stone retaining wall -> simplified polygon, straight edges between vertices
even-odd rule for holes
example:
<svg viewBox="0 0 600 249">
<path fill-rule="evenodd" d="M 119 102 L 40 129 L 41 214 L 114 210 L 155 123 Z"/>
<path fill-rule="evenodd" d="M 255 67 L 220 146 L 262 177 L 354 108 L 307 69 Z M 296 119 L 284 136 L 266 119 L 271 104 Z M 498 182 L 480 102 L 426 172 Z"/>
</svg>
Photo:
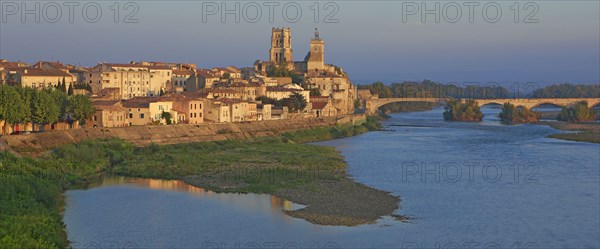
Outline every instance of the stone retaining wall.
<svg viewBox="0 0 600 249">
<path fill-rule="evenodd" d="M 233 139 L 243 139 L 256 137 L 273 136 L 290 131 L 328 126 L 333 126 L 340 123 L 336 117 L 277 120 L 243 123 L 195 124 L 140 126 L 113 128 L 86 128 L 66 130 L 58 130 L 22 135 L 2 136 L 2 142 L 18 153 L 35 154 L 53 149 L 61 145 L 80 142 L 84 140 L 115 137 L 129 141 L 139 146 L 145 146 L 152 143 L 161 144 L 168 144 L 211 141 Z"/>
</svg>

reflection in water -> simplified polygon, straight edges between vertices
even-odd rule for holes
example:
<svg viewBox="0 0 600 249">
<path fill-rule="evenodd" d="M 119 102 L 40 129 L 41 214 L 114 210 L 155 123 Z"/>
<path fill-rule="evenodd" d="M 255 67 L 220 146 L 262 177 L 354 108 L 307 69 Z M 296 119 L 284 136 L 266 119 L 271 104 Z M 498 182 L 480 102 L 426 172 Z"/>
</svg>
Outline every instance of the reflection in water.
<svg viewBox="0 0 600 249">
<path fill-rule="evenodd" d="M 193 186 L 179 180 L 166 180 L 142 178 L 134 178 L 115 176 L 108 177 L 103 177 L 101 181 L 93 187 L 98 187 L 127 184 L 155 190 L 164 190 L 189 193 L 195 196 L 210 196 L 217 197 L 222 200 L 227 200 L 234 201 L 239 199 L 239 194 L 223 193 L 218 193 L 198 187 Z M 270 205 L 272 209 L 278 211 L 282 210 L 289 211 L 298 209 L 304 206 L 296 204 L 290 201 L 282 199 L 276 196 L 270 195 Z M 256 194 L 246 194 L 251 196 Z M 247 203 L 244 205 L 248 205 L 251 203 Z"/>
</svg>

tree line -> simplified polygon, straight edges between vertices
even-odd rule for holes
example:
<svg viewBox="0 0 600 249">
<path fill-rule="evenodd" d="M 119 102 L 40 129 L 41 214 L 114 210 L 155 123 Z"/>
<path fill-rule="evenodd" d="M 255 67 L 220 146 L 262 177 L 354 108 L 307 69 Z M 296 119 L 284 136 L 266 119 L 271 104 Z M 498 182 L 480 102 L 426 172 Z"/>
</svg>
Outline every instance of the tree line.
<svg viewBox="0 0 600 249">
<path fill-rule="evenodd" d="M 369 89 L 373 93 L 379 94 L 379 98 L 400 98 L 404 97 L 425 98 L 452 98 L 456 99 L 463 98 L 473 98 L 477 99 L 484 98 L 511 98 L 518 97 L 511 91 L 505 87 L 493 85 L 474 85 L 460 86 L 453 84 L 442 84 L 427 80 L 421 82 L 407 81 L 400 83 L 394 83 L 387 85 L 381 82 L 377 82 L 370 84 L 357 86 L 358 89 Z M 558 84 L 536 89 L 529 93 L 524 93 L 523 97 L 540 98 L 600 98 L 600 84 L 595 84 L 589 85 L 564 83 L 566 84 Z"/>
<path fill-rule="evenodd" d="M 543 88 L 537 89 L 532 92 L 531 97 L 536 98 L 600 98 L 600 84 L 586 85 L 575 85 L 568 83 L 563 84 L 559 84 L 547 86 Z"/>
<path fill-rule="evenodd" d="M 463 87 L 452 84 L 445 84 L 437 83 L 429 80 L 425 80 L 421 82 L 407 81 L 400 83 L 394 83 L 387 85 L 381 82 L 377 82 L 366 85 L 357 85 L 357 89 L 368 89 L 373 93 L 378 94 L 379 98 L 452 98 L 456 99 L 461 98 L 510 98 L 511 96 L 510 91 L 504 87 L 491 85 L 487 86 L 470 85 Z"/>
<path fill-rule="evenodd" d="M 26 124 L 30 123 L 42 126 L 48 124 L 52 124 L 61 121 L 72 123 L 82 121 L 90 117 L 95 111 L 90 99 L 86 96 L 82 95 L 70 95 L 66 92 L 62 90 L 62 86 L 46 88 L 39 90 L 27 87 L 22 87 L 6 85 L 0 85 L 0 121 L 4 121 L 4 128 L 13 126 L 19 124 Z"/>
</svg>

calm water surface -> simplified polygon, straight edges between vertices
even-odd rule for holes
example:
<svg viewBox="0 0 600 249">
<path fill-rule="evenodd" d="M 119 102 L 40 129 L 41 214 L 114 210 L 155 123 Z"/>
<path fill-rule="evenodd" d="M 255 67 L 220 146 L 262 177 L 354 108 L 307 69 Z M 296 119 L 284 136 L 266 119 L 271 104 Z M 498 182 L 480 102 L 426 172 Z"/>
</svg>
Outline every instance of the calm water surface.
<svg viewBox="0 0 600 249">
<path fill-rule="evenodd" d="M 269 248 L 286 246 L 290 248 L 452 248 L 458 247 L 492 248 L 600 248 L 600 145 L 544 138 L 558 131 L 545 126 L 526 125 L 512 126 L 500 125 L 495 115 L 499 109 L 483 108 L 486 117 L 482 123 L 449 123 L 441 120 L 441 110 L 396 114 L 385 123 L 387 131 L 369 133 L 354 137 L 319 143 L 337 147 L 347 159 L 351 176 L 361 183 L 401 196 L 401 208 L 395 212 L 414 218 L 410 223 L 401 223 L 385 217 L 376 224 L 353 227 L 318 226 L 285 215 L 282 210 L 300 208 L 290 202 L 267 195 L 218 194 L 189 186 L 177 181 L 111 179 L 95 188 L 66 192 L 67 206 L 64 217 L 69 238 L 75 247 L 104 248 Z"/>
</svg>

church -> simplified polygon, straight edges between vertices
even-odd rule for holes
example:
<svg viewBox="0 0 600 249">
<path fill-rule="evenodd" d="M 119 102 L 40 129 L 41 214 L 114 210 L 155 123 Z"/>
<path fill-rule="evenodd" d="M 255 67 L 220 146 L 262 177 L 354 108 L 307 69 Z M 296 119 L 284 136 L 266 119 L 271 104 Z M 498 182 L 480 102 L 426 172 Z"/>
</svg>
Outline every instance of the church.
<svg viewBox="0 0 600 249">
<path fill-rule="evenodd" d="M 267 70 L 271 67 L 284 67 L 295 74 L 303 76 L 305 88 L 317 90 L 313 91 L 317 96 L 310 95 L 312 100 L 323 99 L 323 101 L 331 102 L 333 106 L 337 109 L 337 114 L 350 114 L 354 112 L 354 99 L 356 99 L 356 88 L 350 81 L 347 75 L 341 68 L 331 64 L 326 64 L 324 60 L 324 42 L 321 38 L 317 29 L 315 28 L 314 36 L 310 41 L 310 50 L 302 61 L 293 61 L 293 54 L 291 34 L 291 29 L 287 27 L 282 28 L 272 28 L 271 41 L 271 46 L 269 50 L 269 61 L 263 61 L 257 60 L 254 64 L 254 69 L 261 74 L 267 75 Z"/>
</svg>

